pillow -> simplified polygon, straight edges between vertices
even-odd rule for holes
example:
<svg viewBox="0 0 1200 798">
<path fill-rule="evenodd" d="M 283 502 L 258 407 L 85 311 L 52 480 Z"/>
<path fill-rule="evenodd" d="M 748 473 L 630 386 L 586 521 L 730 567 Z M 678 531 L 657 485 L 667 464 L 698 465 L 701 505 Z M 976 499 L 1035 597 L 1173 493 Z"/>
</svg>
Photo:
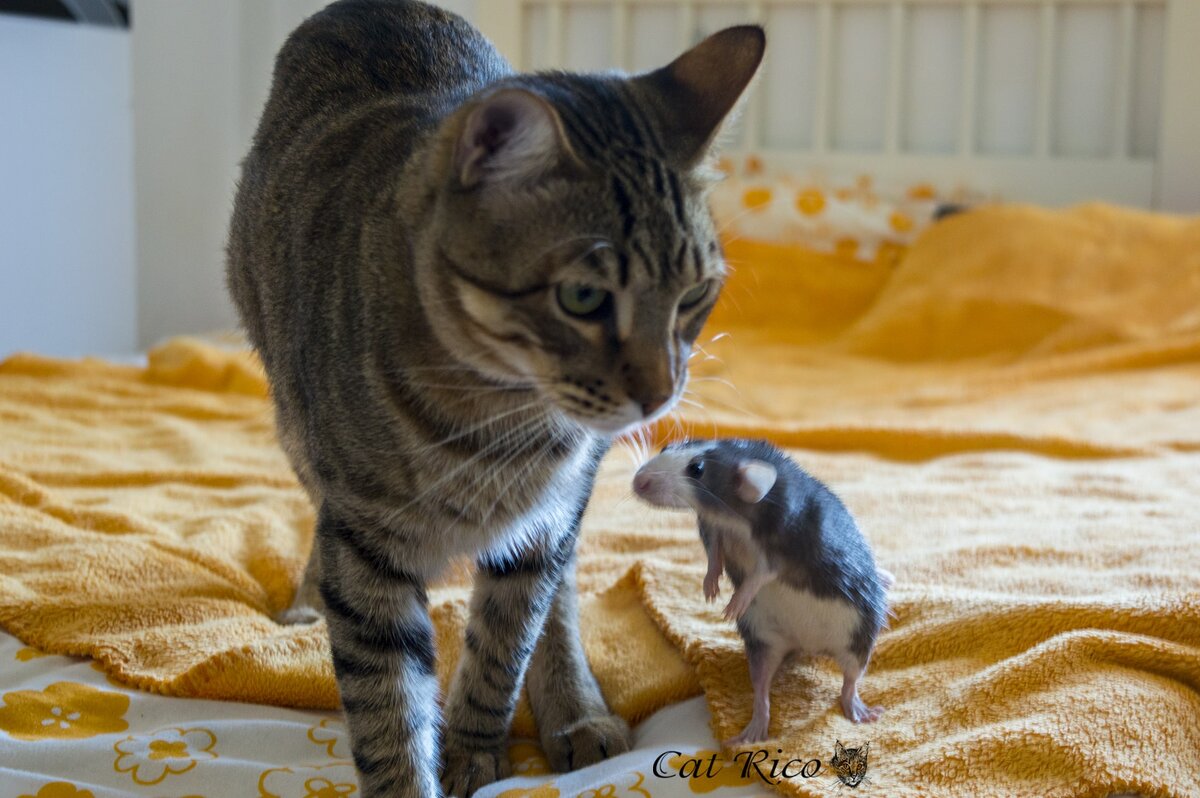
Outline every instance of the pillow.
<svg viewBox="0 0 1200 798">
<path fill-rule="evenodd" d="M 720 301 L 714 310 L 710 328 L 714 333 L 735 329 L 775 333 L 785 330 L 789 340 L 799 343 L 826 339 L 849 326 L 868 309 L 909 246 L 932 222 L 939 208 L 950 201 L 964 203 L 974 199 L 964 191 L 943 192 L 926 182 L 899 188 L 877 186 L 873 178 L 864 175 L 840 182 L 823 177 L 765 173 L 760 159 L 752 155 L 736 163 L 726 158 L 718 165 L 727 177 L 712 192 L 711 203 L 731 273 Z"/>
<path fill-rule="evenodd" d="M 727 178 L 717 186 L 711 197 L 713 213 L 725 239 L 747 239 L 778 244 L 795 245 L 857 261 L 895 263 L 904 248 L 911 244 L 934 220 L 939 209 L 948 204 L 968 204 L 979 199 L 961 186 L 947 192 L 928 181 L 904 185 L 880 183 L 867 174 L 839 179 L 814 172 L 809 174 L 765 173 L 761 159 L 752 155 L 740 160 L 724 159 L 718 165 Z"/>
</svg>

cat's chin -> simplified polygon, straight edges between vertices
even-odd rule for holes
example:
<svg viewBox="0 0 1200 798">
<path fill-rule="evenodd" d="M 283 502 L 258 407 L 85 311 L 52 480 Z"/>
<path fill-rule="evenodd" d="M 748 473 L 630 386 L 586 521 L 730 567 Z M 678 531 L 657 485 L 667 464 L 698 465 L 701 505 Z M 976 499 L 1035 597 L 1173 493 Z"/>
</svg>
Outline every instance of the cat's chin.
<svg viewBox="0 0 1200 798">
<path fill-rule="evenodd" d="M 650 422 L 644 419 L 639 419 L 635 421 L 630 421 L 626 419 L 614 419 L 610 421 L 605 419 L 589 419 L 585 421 L 581 420 L 577 422 L 594 433 L 606 437 L 615 438 L 634 433 L 647 426 Z"/>
<path fill-rule="evenodd" d="M 647 417 L 634 412 L 599 418 L 575 418 L 576 422 L 597 434 L 616 439 L 625 435 L 629 435 L 650 427 L 670 412 L 675 406 L 677 400 L 673 399 Z"/>
</svg>

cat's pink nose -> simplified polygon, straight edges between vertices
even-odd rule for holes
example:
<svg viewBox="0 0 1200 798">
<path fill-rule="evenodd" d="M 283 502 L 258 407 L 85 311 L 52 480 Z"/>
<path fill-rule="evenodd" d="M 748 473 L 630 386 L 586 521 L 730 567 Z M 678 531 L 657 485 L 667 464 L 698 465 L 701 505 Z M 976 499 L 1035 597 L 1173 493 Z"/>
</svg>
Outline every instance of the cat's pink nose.
<svg viewBox="0 0 1200 798">
<path fill-rule="evenodd" d="M 652 485 L 653 480 L 650 476 L 642 473 L 637 473 L 634 478 L 633 483 L 634 490 L 639 494 L 644 494 L 649 490 Z"/>
</svg>

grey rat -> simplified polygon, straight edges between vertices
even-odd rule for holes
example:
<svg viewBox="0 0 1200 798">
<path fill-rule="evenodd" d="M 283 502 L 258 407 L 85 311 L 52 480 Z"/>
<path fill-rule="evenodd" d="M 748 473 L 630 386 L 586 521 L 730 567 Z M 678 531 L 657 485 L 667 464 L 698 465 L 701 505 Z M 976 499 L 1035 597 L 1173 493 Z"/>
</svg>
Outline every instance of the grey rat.
<svg viewBox="0 0 1200 798">
<path fill-rule="evenodd" d="M 725 569 L 736 588 L 725 610 L 726 619 L 735 620 L 746 649 L 755 698 L 752 719 L 742 733 L 724 744 L 734 746 L 767 739 L 770 712 L 769 693 L 776 670 L 789 654 L 830 655 L 844 671 L 840 705 L 846 717 L 855 722 L 873 722 L 883 714 L 883 707 L 868 707 L 858 695 L 858 687 L 888 613 L 886 591 L 895 581 L 890 573 L 877 567 L 870 547 L 846 507 L 836 495 L 775 446 L 760 440 L 721 439 L 686 441 L 670 445 L 640 468 L 633 480 L 635 493 L 656 506 L 695 510 L 709 563 L 703 589 L 708 602 L 718 597 L 721 570 Z"/>
</svg>

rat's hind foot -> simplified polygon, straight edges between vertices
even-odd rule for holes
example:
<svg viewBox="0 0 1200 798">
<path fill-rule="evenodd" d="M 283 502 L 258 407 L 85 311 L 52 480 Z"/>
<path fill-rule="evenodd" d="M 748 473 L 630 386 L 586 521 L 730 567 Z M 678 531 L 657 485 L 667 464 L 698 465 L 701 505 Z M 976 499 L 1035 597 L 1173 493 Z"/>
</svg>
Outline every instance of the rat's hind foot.
<svg viewBox="0 0 1200 798">
<path fill-rule="evenodd" d="M 734 748 L 760 742 L 769 738 L 768 727 L 768 721 L 753 716 L 750 722 L 740 734 L 723 742 L 724 748 Z"/>
<path fill-rule="evenodd" d="M 884 714 L 884 708 L 880 706 L 869 707 L 860 697 L 857 690 L 857 682 L 867 670 L 865 666 L 852 661 L 842 662 L 844 678 L 841 692 L 840 703 L 844 716 L 855 723 L 867 723 L 876 721 Z"/>
<path fill-rule="evenodd" d="M 883 715 L 885 710 L 882 706 L 876 706 L 870 707 L 866 705 L 855 691 L 848 696 L 843 692 L 841 703 L 842 710 L 845 716 L 854 723 L 864 723 L 875 722 Z"/>
</svg>

